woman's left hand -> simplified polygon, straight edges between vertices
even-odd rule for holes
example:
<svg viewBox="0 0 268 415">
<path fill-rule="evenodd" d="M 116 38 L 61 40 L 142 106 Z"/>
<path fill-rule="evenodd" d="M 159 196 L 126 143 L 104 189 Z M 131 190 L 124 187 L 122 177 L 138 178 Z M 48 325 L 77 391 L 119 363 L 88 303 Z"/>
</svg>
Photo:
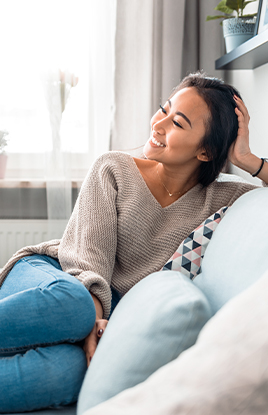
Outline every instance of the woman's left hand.
<svg viewBox="0 0 268 415">
<path fill-rule="evenodd" d="M 267 163 L 263 164 L 262 160 L 251 152 L 249 145 L 249 131 L 248 126 L 250 118 L 246 107 L 242 100 L 236 96 L 234 96 L 235 101 L 237 105 L 235 109 L 238 119 L 238 132 L 236 140 L 230 148 L 229 153 L 229 160 L 236 166 L 240 168 L 249 173 L 255 177 L 257 172 L 258 173 L 257 177 L 268 185 L 268 172 Z"/>
<path fill-rule="evenodd" d="M 108 323 L 108 320 L 103 319 L 99 319 L 97 318 L 95 322 L 95 324 L 92 330 L 89 335 L 85 338 L 83 349 L 86 355 L 87 365 L 88 366 L 89 366 L 93 356 L 95 352 L 99 342 L 105 330 Z"/>
<path fill-rule="evenodd" d="M 244 103 L 241 99 L 236 96 L 234 96 L 235 101 L 237 105 L 235 109 L 236 114 L 238 118 L 238 132 L 236 140 L 230 148 L 229 155 L 229 159 L 235 166 L 241 167 L 246 164 L 246 161 L 249 156 L 251 156 L 251 151 L 249 145 L 249 131 L 248 126 L 250 118 L 248 111 Z"/>
</svg>

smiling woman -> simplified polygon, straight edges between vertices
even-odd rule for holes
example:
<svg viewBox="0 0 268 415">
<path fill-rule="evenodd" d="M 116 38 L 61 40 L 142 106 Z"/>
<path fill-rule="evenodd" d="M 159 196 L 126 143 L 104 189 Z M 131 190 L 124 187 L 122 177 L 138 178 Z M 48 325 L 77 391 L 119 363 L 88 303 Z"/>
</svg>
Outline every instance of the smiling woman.
<svg viewBox="0 0 268 415">
<path fill-rule="evenodd" d="M 135 158 L 124 152 L 107 152 L 97 159 L 84 181 L 72 214 L 61 240 L 56 240 L 20 249 L 7 263 L 0 275 L 1 292 L 0 303 L 1 309 L 0 332 L 5 334 L 0 341 L 0 391 L 8 384 L 14 399 L 11 404 L 4 394 L 0 395 L 0 406 L 7 412 L 42 408 L 51 405 L 71 403 L 76 400 L 86 369 L 86 363 L 89 367 L 81 395 L 79 414 L 123 389 L 141 382 L 160 366 L 168 362 L 194 343 L 200 330 L 211 314 L 202 290 L 192 288 L 192 282 L 173 273 L 170 280 L 166 271 L 159 272 L 184 240 L 204 221 L 224 206 L 229 206 L 243 194 L 253 189 L 253 185 L 237 182 L 220 182 L 216 179 L 229 154 L 231 161 L 268 183 L 268 165 L 251 153 L 248 142 L 248 112 L 235 89 L 219 80 L 197 73 L 185 78 L 164 106 L 151 118 L 151 135 L 144 148 L 145 158 Z M 159 321 L 164 321 L 160 334 L 171 326 L 173 332 L 173 320 L 174 312 L 172 304 L 176 304 L 179 322 L 184 314 L 190 316 L 190 321 L 178 327 L 178 333 L 184 333 L 182 340 L 171 341 L 175 349 L 163 346 L 159 340 L 161 359 L 154 352 L 155 348 L 146 351 L 150 367 L 125 381 L 124 368 L 134 363 L 135 368 L 145 368 L 143 339 L 154 337 Z M 112 318 L 115 306 L 123 328 L 123 339 L 134 338 L 135 352 L 129 352 L 129 344 L 123 340 L 117 345 L 118 332 L 113 332 Z M 53 381 L 46 386 L 46 391 L 35 381 L 51 371 Z M 129 297 L 134 308 L 142 304 L 147 311 L 140 314 L 128 309 Z M 106 326 L 116 350 L 111 357 L 110 343 L 106 343 Z M 135 298 L 143 284 L 137 285 L 144 278 L 145 296 L 141 295 L 138 302 Z M 139 336 L 144 322 L 147 316 L 146 335 Z M 62 388 L 57 379 L 65 379 L 69 388 Z M 161 316 L 167 308 L 171 314 L 167 321 Z M 168 300 L 173 293 L 173 281 L 176 287 L 174 302 Z M 129 326 L 130 316 L 139 320 Z M 186 332 L 185 327 L 191 327 L 189 337 Z M 34 398 L 32 393 L 33 385 L 37 389 Z M 155 281 L 161 281 L 156 290 Z M 189 291 L 193 296 L 184 295 Z M 18 390 L 17 384 L 24 387 Z"/>
<path fill-rule="evenodd" d="M 206 104 L 203 99 L 199 96 L 196 90 L 192 88 L 185 88 L 175 93 L 172 98 L 168 100 L 164 107 L 160 106 L 160 110 L 152 117 L 151 124 L 151 136 L 144 148 L 144 154 L 147 159 L 157 161 L 156 168 L 157 177 L 152 170 L 151 180 L 154 181 L 150 186 L 157 199 L 161 200 L 160 204 L 165 204 L 166 191 L 163 193 L 164 200 L 160 195 L 159 187 L 155 185 L 155 178 L 162 182 L 164 190 L 168 190 L 169 196 L 173 198 L 183 194 L 198 183 L 198 169 L 202 161 L 207 161 L 207 157 L 204 150 L 200 145 L 202 139 L 205 134 L 205 126 L 206 120 L 209 116 L 209 112 Z M 167 184 L 168 180 L 168 176 L 174 174 L 171 172 L 179 171 L 180 167 L 184 172 L 184 180 L 179 181 L 174 177 L 174 183 Z M 189 175 L 191 179 L 189 182 Z"/>
<path fill-rule="evenodd" d="M 227 159 L 229 149 L 236 137 L 238 122 L 234 111 L 236 106 L 233 96 L 240 96 L 238 91 L 216 79 L 207 78 L 200 76 L 186 77 L 174 91 L 164 106 L 160 105 L 160 109 L 151 119 L 151 136 L 144 148 L 144 154 L 147 159 L 156 161 L 155 168 L 157 175 L 151 168 L 151 177 L 146 175 L 149 187 L 154 195 L 164 205 L 173 201 L 198 183 L 206 186 L 213 182 L 223 167 Z M 157 184 L 157 180 L 162 183 L 162 193 Z M 142 174 L 144 166 L 138 163 Z M 221 105 L 220 112 L 218 103 L 220 98 Z M 166 192 L 173 200 L 168 200 Z M 230 109 L 233 109 L 233 113 L 230 117 Z"/>
</svg>

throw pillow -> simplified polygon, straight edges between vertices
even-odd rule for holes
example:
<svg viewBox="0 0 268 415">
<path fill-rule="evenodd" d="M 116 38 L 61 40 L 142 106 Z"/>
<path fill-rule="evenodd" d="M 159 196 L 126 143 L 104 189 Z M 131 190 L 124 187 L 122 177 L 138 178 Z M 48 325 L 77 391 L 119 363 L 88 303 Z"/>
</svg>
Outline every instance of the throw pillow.
<svg viewBox="0 0 268 415">
<path fill-rule="evenodd" d="M 211 313 L 207 300 L 201 291 L 187 277 L 180 273 L 171 271 L 154 273 L 144 279 L 134 286 L 121 300 L 113 313 L 89 367 L 83 384 L 78 403 L 78 414 L 80 415 L 86 410 L 145 380 L 154 372 L 162 366 L 178 357 L 180 353 L 194 344 L 201 329 L 210 317 Z"/>
<path fill-rule="evenodd" d="M 229 207 L 223 207 L 208 218 L 191 233 L 180 245 L 168 262 L 164 265 L 163 270 L 168 270 L 179 271 L 191 279 L 195 278 L 201 271 L 201 263 L 208 245 L 212 237 L 215 230 Z"/>
</svg>

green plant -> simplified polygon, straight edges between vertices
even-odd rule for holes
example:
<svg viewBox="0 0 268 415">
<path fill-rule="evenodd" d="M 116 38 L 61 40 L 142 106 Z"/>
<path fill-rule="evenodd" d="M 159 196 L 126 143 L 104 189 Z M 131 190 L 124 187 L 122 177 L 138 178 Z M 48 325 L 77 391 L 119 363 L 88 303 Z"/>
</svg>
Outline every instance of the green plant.
<svg viewBox="0 0 268 415">
<path fill-rule="evenodd" d="M 8 134 L 8 132 L 4 130 L 0 131 L 0 154 L 5 152 L 4 151 L 4 150 L 8 143 L 8 139 L 6 137 Z"/>
<path fill-rule="evenodd" d="M 206 21 L 218 19 L 227 19 L 235 17 L 253 18 L 258 13 L 244 15 L 243 13 L 245 8 L 248 4 L 257 1 L 255 0 L 247 0 L 249 1 L 241 0 L 221 0 L 219 4 L 216 6 L 214 10 L 224 13 L 223 15 L 210 16 L 207 16 Z M 233 15 L 234 12 L 236 12 L 236 16 Z"/>
</svg>

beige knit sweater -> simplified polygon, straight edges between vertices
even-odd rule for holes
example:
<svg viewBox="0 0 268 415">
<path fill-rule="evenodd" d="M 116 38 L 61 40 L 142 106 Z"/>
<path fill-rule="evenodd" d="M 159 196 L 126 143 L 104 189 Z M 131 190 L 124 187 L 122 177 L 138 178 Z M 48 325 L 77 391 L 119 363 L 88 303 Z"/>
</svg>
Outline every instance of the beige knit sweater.
<svg viewBox="0 0 268 415">
<path fill-rule="evenodd" d="M 9 271 L 20 258 L 36 253 L 48 255 L 59 259 L 62 270 L 74 276 L 99 298 L 103 306 L 105 319 L 109 314 L 111 303 L 110 285 L 123 295 L 134 285 L 150 273 L 160 270 L 169 259 L 183 240 L 200 224 L 213 213 L 223 206 L 229 206 L 242 194 L 256 187 L 252 185 L 236 182 L 214 182 L 204 189 L 199 183 L 171 205 L 162 208 L 148 188 L 131 156 L 121 152 L 110 152 L 99 157 L 85 179 L 71 217 L 61 240 L 55 240 L 23 248 L 13 255 L 0 273 L 0 284 L 2 284 Z"/>
</svg>

